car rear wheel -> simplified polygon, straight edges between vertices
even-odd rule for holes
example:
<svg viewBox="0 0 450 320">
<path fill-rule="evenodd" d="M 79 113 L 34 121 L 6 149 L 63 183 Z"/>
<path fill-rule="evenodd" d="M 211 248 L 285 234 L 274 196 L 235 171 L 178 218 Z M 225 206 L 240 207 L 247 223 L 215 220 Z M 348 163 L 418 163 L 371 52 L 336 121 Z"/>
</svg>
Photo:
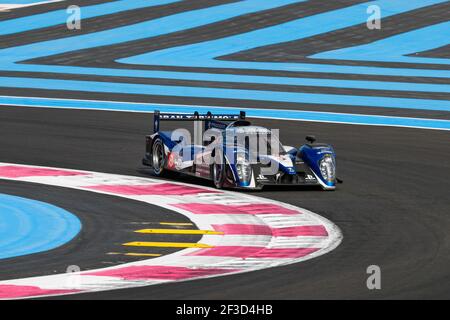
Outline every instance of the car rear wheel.
<svg viewBox="0 0 450 320">
<path fill-rule="evenodd" d="M 225 173 L 225 165 L 222 163 L 214 163 L 212 166 L 211 170 L 212 172 L 212 177 L 214 185 L 217 189 L 221 189 L 223 188 Z"/>
<path fill-rule="evenodd" d="M 159 176 L 163 175 L 166 158 L 165 156 L 164 145 L 161 139 L 157 137 L 153 144 L 152 149 L 152 167 L 155 175 Z"/>
</svg>

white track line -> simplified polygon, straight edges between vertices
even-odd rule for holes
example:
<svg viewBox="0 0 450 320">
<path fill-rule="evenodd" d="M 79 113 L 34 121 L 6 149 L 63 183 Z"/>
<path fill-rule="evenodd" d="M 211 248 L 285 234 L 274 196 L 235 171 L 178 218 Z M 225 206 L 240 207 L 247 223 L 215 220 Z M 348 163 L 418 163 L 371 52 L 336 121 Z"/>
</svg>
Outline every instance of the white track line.
<svg viewBox="0 0 450 320">
<path fill-rule="evenodd" d="M 8 12 L 14 9 L 20 8 L 33 6 L 40 5 L 48 3 L 66 1 L 64 0 L 56 0 L 42 1 L 33 3 L 23 4 L 14 4 L 8 3 L 7 0 L 5 0 L 6 2 L 0 3 L 0 13 L 1 11 L 6 12 Z"/>
</svg>

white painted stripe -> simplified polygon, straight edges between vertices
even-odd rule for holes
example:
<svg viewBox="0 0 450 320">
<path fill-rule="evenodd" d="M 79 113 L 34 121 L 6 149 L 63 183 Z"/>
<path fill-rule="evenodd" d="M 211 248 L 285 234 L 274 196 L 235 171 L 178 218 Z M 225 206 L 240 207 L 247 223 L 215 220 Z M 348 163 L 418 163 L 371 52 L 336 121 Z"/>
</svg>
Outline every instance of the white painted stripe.
<svg viewBox="0 0 450 320">
<path fill-rule="evenodd" d="M 42 1 L 33 3 L 23 4 L 12 4 L 7 2 L 3 3 L 0 3 L 0 11 L 8 11 L 19 8 L 27 7 L 45 4 L 48 3 L 66 1 L 64 0 L 50 0 L 46 1 Z M 4 0 L 6 1 L 8 0 Z"/>
</svg>

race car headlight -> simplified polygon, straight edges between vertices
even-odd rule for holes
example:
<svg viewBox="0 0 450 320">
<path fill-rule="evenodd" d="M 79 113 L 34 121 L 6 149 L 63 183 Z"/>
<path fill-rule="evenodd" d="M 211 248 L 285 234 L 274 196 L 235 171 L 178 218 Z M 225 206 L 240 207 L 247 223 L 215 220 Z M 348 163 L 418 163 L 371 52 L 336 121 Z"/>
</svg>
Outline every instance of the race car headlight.
<svg viewBox="0 0 450 320">
<path fill-rule="evenodd" d="M 251 175 L 251 167 L 250 162 L 246 159 L 245 154 L 237 154 L 236 168 L 239 179 L 242 182 L 248 183 L 250 181 Z"/>
<path fill-rule="evenodd" d="M 333 157 L 326 155 L 320 161 L 320 171 L 322 176 L 325 180 L 329 182 L 333 182 L 335 179 L 335 165 Z"/>
</svg>

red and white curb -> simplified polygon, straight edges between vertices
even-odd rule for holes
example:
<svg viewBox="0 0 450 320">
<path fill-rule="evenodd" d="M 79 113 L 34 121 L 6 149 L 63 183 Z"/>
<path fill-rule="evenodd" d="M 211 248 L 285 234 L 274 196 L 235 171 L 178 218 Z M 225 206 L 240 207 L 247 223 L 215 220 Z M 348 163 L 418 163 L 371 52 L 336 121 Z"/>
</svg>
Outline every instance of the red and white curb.
<svg viewBox="0 0 450 320">
<path fill-rule="evenodd" d="M 164 256 L 100 269 L 71 273 L 10 280 L 0 282 L 0 299 L 9 299 L 69 294 L 153 285 L 167 282 L 191 280 L 246 272 L 304 261 L 325 254 L 338 246 L 342 239 L 342 235 L 338 227 L 328 220 L 308 210 L 276 201 L 237 192 L 225 191 L 174 182 L 168 182 L 155 179 L 85 171 L 0 163 L 0 179 L 29 182 L 76 189 L 117 196 L 144 202 L 175 211 L 187 217 L 201 230 L 213 230 L 223 232 L 219 235 L 204 235 L 199 242 L 208 245 L 208 248 L 189 248 Z"/>
</svg>

